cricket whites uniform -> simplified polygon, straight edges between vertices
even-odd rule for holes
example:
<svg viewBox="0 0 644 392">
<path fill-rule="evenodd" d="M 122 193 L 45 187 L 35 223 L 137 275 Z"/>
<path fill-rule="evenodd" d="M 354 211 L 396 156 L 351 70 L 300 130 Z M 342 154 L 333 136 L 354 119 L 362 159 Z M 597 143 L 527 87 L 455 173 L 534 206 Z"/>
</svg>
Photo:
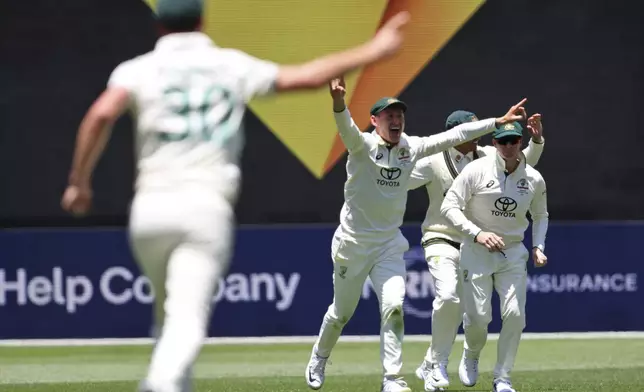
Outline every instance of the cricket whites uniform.
<svg viewBox="0 0 644 392">
<path fill-rule="evenodd" d="M 161 333 L 153 355 L 146 383 L 148 388 L 156 392 L 186 391 L 189 370 L 199 351 L 208 327 L 215 284 L 228 267 L 234 228 L 234 210 L 240 178 L 239 162 L 243 140 L 241 125 L 246 103 L 254 96 L 272 92 L 278 71 L 277 65 L 256 59 L 239 51 L 219 48 L 203 33 L 172 33 L 159 39 L 153 51 L 123 63 L 112 73 L 108 86 L 126 88 L 131 96 L 131 107 L 136 117 L 137 182 L 130 220 L 130 239 L 137 262 L 153 284 L 156 296 L 156 321 Z"/>
<path fill-rule="evenodd" d="M 341 211 L 340 224 L 334 235 L 331 248 L 334 265 L 334 300 L 325 314 L 318 339 L 313 349 L 312 362 L 318 356 L 325 359 L 329 356 L 345 325 L 354 313 L 367 277 L 371 279 L 380 304 L 381 316 L 381 358 L 386 379 L 395 379 L 400 373 L 402 364 L 401 353 L 403 334 L 403 313 L 402 306 L 405 293 L 405 283 L 406 269 L 402 254 L 408 249 L 408 243 L 399 230 L 405 212 L 408 183 L 412 169 L 417 160 L 493 131 L 495 127 L 495 119 L 488 119 L 463 125 L 449 131 L 427 137 L 409 136 L 403 133 L 398 145 L 390 145 L 374 132 L 364 133 L 356 126 L 347 108 L 339 113 L 334 113 L 340 135 L 349 153 L 346 169 L 347 177 L 344 189 L 345 202 Z M 310 363 L 307 372 L 311 378 L 310 368 L 315 365 Z"/>
<path fill-rule="evenodd" d="M 424 185 L 430 202 L 422 227 L 422 244 L 425 250 L 425 256 L 433 281 L 436 292 L 432 312 L 432 341 L 425 358 L 426 364 L 442 364 L 446 366 L 463 315 L 460 299 L 458 273 L 458 265 L 460 257 L 460 245 L 462 241 L 462 234 L 451 225 L 441 214 L 440 208 L 445 194 L 458 174 L 472 161 L 490 155 L 496 155 L 496 149 L 492 146 L 480 146 L 474 151 L 465 155 L 454 148 L 422 159 L 417 162 L 411 174 L 410 189 L 415 189 Z M 534 143 L 531 138 L 528 146 L 523 150 L 527 162 L 532 166 L 536 165 L 543 151 L 543 143 Z"/>
<path fill-rule="evenodd" d="M 546 186 L 543 178 L 539 172 L 525 162 L 524 155 L 515 171 L 509 174 L 505 170 L 505 161 L 496 153 L 477 160 L 466 166 L 450 187 L 441 206 L 441 213 L 462 235 L 460 266 L 460 280 L 464 313 L 465 348 L 462 363 L 478 363 L 478 358 L 487 340 L 487 326 L 492 319 L 491 306 L 492 290 L 496 289 L 501 301 L 502 328 L 498 344 L 498 358 L 493 374 L 496 381 L 509 379 L 525 324 L 527 264 L 530 253 L 523 244 L 524 234 L 529 224 L 526 214 L 530 213 L 533 221 L 532 244 L 544 251 L 548 220 Z M 483 245 L 476 243 L 474 239 L 482 230 L 497 234 L 503 239 L 505 246 L 503 252 L 489 252 Z"/>
</svg>

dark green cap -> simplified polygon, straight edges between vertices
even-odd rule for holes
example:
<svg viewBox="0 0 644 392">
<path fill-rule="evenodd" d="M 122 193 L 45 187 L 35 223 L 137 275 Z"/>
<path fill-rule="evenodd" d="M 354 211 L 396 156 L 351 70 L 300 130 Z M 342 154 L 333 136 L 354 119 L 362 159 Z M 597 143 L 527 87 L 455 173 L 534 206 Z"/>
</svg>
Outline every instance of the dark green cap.
<svg viewBox="0 0 644 392">
<path fill-rule="evenodd" d="M 448 117 L 445 124 L 445 130 L 448 130 L 462 124 L 467 123 L 478 120 L 475 114 L 471 112 L 463 110 L 458 110 L 451 113 Z"/>
<path fill-rule="evenodd" d="M 407 106 L 404 102 L 392 97 L 383 97 L 376 102 L 372 107 L 370 111 L 370 115 L 375 115 L 379 113 L 387 108 L 392 106 L 396 106 L 400 108 L 405 112 L 407 110 Z"/>
<path fill-rule="evenodd" d="M 516 136 L 521 137 L 523 129 L 521 125 L 517 121 L 512 123 L 508 123 L 501 126 L 493 132 L 493 139 L 499 139 L 508 136 Z"/>
<path fill-rule="evenodd" d="M 158 0 L 156 4 L 156 12 L 158 20 L 164 22 L 172 22 L 187 19 L 197 19 L 202 16 L 203 8 L 203 0 Z"/>
</svg>

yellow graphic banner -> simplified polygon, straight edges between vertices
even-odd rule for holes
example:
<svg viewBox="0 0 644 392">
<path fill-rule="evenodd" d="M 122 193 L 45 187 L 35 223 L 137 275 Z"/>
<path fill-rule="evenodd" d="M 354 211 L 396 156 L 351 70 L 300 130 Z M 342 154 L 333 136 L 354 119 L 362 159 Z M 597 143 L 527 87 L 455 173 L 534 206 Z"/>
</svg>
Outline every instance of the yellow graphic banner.
<svg viewBox="0 0 644 392">
<path fill-rule="evenodd" d="M 406 41 L 402 51 L 390 60 L 358 71 L 345 77 L 348 89 L 347 102 L 355 121 L 363 130 L 369 128 L 369 108 L 381 96 L 398 96 L 404 89 L 482 4 L 484 0 L 327 0 L 322 1 L 278 0 L 206 1 L 204 30 L 219 46 L 237 48 L 257 57 L 283 64 L 301 63 L 318 56 L 345 49 L 363 42 L 373 35 L 381 24 L 399 11 L 406 10 L 411 13 L 411 21 L 405 29 Z M 275 135 L 317 178 L 321 178 L 334 166 L 345 151 L 334 124 L 331 101 L 327 89 L 317 91 L 285 94 L 274 98 L 253 100 L 249 107 Z M 145 0 L 154 8 L 155 0 Z"/>
</svg>

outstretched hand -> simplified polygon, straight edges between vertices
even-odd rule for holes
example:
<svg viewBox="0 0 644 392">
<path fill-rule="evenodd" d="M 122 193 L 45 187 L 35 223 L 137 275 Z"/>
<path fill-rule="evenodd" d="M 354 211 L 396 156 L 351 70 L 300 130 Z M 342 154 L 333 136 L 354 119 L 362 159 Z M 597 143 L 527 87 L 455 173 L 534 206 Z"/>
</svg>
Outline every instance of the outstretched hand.
<svg viewBox="0 0 644 392">
<path fill-rule="evenodd" d="M 333 108 L 334 112 L 342 112 L 346 107 L 345 103 L 344 98 L 346 94 L 346 87 L 343 75 L 341 77 L 333 79 L 329 82 L 329 88 L 331 96 L 333 100 Z"/>
<path fill-rule="evenodd" d="M 333 79 L 329 82 L 329 88 L 331 96 L 335 100 L 343 100 L 346 94 L 346 87 L 343 75 L 341 77 Z"/>
<path fill-rule="evenodd" d="M 402 29 L 410 20 L 410 14 L 406 11 L 402 11 L 390 18 L 377 32 L 371 42 L 377 54 L 377 58 L 384 58 L 394 55 L 401 47 L 404 39 Z"/>
<path fill-rule="evenodd" d="M 527 98 L 524 98 L 518 103 L 512 106 L 504 116 L 499 118 L 498 117 L 496 121 L 497 125 L 501 125 L 514 122 L 518 122 L 526 120 L 527 116 L 526 110 L 523 105 L 527 102 Z"/>
<path fill-rule="evenodd" d="M 543 141 L 543 128 L 541 120 L 542 115 L 537 113 L 529 117 L 527 121 L 527 128 L 531 135 L 533 141 L 540 143 Z"/>
</svg>

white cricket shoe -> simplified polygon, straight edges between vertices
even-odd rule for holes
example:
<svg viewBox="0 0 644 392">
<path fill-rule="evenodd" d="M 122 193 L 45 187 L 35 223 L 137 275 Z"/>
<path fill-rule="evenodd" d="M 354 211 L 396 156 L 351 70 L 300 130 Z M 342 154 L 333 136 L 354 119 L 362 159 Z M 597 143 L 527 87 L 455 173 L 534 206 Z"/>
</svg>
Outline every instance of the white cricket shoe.
<svg viewBox="0 0 644 392">
<path fill-rule="evenodd" d="M 434 364 L 431 370 L 429 379 L 426 379 L 426 386 L 429 382 L 435 389 L 442 388 L 447 388 L 449 385 L 449 380 L 447 372 L 447 364 Z"/>
<path fill-rule="evenodd" d="M 496 392 L 516 392 L 516 390 L 512 388 L 511 382 L 506 380 L 500 379 L 499 380 L 495 380 L 493 384 L 493 391 Z"/>
<path fill-rule="evenodd" d="M 427 377 L 428 376 L 430 371 L 431 371 L 431 365 L 428 361 L 424 360 L 415 371 L 415 376 L 416 374 L 417 378 L 424 381 Z"/>
<path fill-rule="evenodd" d="M 408 386 L 406 382 L 401 378 L 394 378 L 396 379 L 390 378 L 392 379 L 385 379 L 383 382 L 381 392 L 411 392 L 411 390 Z"/>
<path fill-rule="evenodd" d="M 444 391 L 449 385 L 449 380 L 447 374 L 447 365 L 445 364 L 432 366 L 431 364 L 424 360 L 423 363 L 416 369 L 415 373 L 418 378 L 424 381 L 424 390 L 427 392 Z"/>
<path fill-rule="evenodd" d="M 314 347 L 310 360 L 306 368 L 305 372 L 305 376 L 307 384 L 311 389 L 316 390 L 320 389 L 324 383 L 325 377 L 325 369 L 328 359 L 328 358 L 321 357 L 316 354 L 316 348 Z"/>
<path fill-rule="evenodd" d="M 467 358 L 464 350 L 462 358 L 459 365 L 459 377 L 463 385 L 467 387 L 472 387 L 477 383 L 479 372 L 478 366 L 479 360 L 478 358 Z"/>
</svg>

